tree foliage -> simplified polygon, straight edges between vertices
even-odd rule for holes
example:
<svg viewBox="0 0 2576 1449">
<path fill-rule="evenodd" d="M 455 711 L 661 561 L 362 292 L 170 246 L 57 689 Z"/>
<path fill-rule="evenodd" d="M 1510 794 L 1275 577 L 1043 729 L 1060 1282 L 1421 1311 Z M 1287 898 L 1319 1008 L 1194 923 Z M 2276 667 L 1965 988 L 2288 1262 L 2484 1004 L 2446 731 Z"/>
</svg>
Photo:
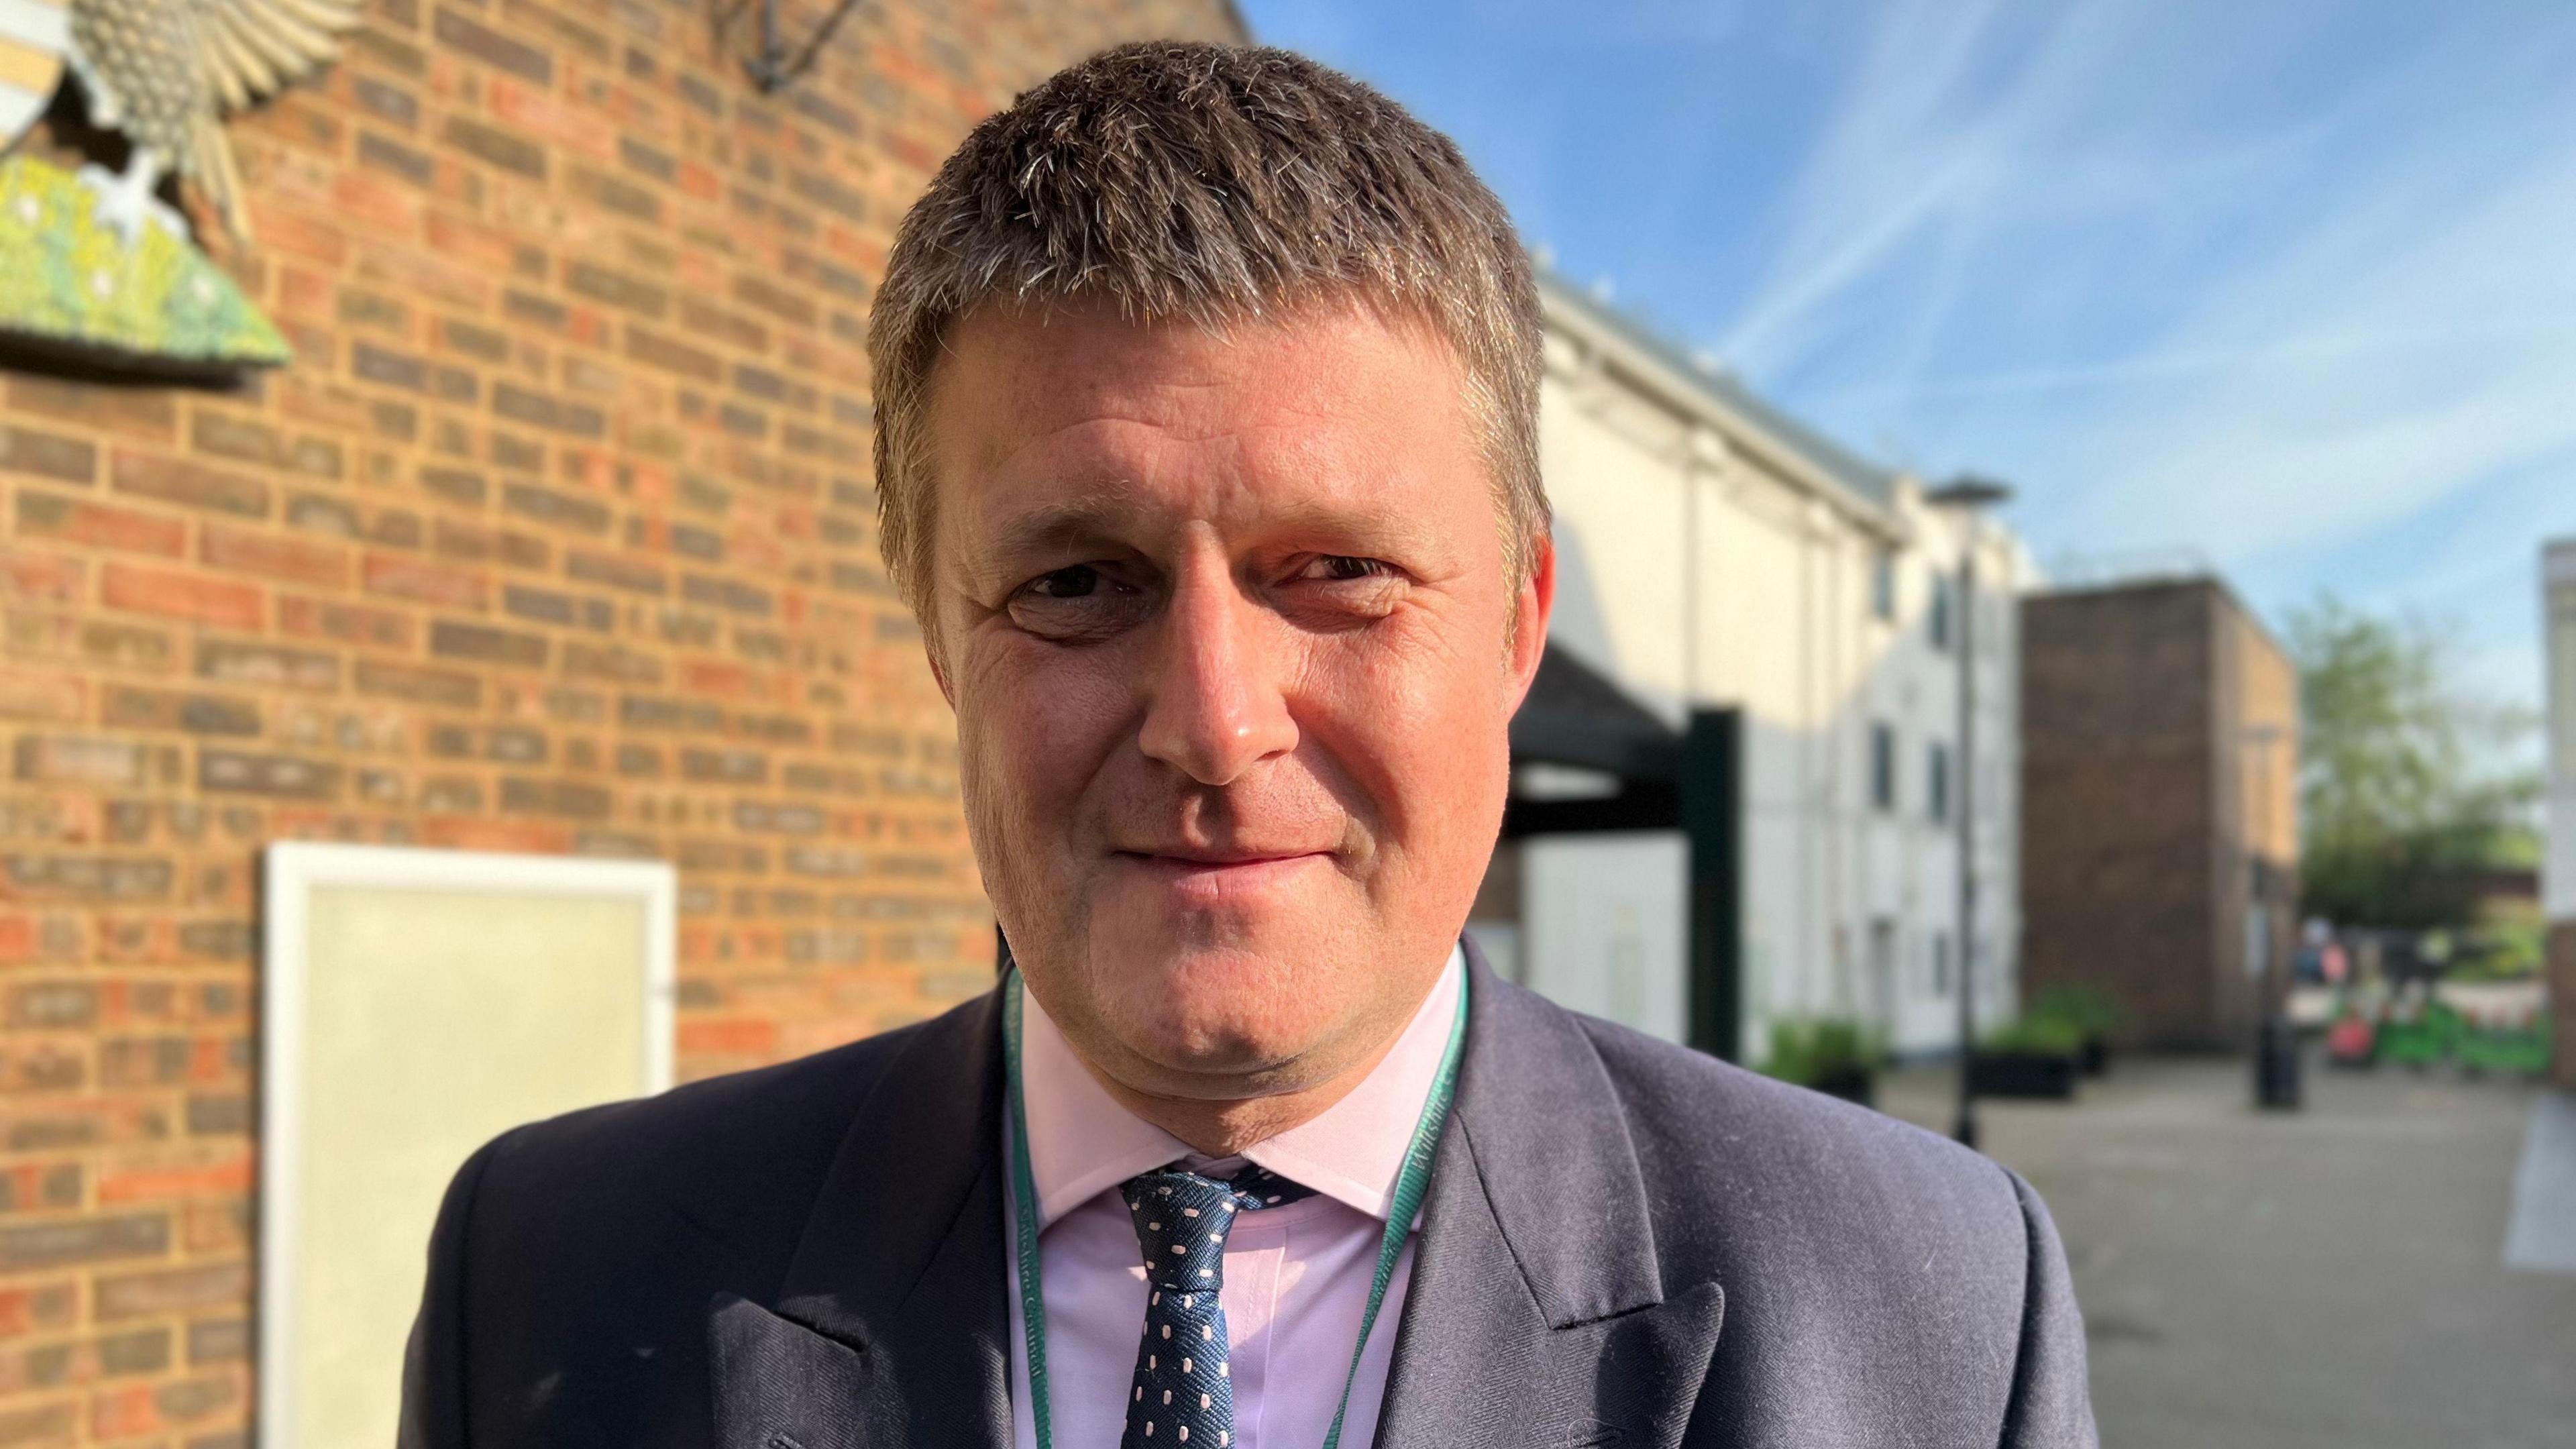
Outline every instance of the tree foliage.
<svg viewBox="0 0 2576 1449">
<path fill-rule="evenodd" d="M 2519 761 L 2538 721 L 2527 711 L 2495 706 L 2463 693 L 2446 674 L 2441 631 L 2421 621 L 2399 621 L 2364 612 L 2328 595 L 2290 615 L 2288 646 L 2300 672 L 2303 909 L 2343 924 L 2420 929 L 2474 925 L 2484 880 L 2495 869 L 2531 864 L 2538 848 L 2530 819 L 2541 790 L 2538 772 Z"/>
</svg>

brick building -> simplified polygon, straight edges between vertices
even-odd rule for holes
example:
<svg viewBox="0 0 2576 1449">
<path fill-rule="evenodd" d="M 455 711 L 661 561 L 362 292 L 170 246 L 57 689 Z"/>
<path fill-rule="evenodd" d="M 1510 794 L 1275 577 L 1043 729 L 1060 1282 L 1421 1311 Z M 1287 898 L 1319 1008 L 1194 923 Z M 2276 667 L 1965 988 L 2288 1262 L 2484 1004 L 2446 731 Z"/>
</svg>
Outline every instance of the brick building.
<svg viewBox="0 0 2576 1449">
<path fill-rule="evenodd" d="M 2100 987 L 2126 1009 L 2128 1044 L 2165 1049 L 2237 1049 L 2249 1044 L 2267 970 L 2284 982 L 2297 920 L 2297 676 L 2284 651 L 2220 581 L 2196 577 L 2031 595 L 2022 602 L 2024 988 L 2034 993 L 2065 984 Z"/>
<path fill-rule="evenodd" d="M 667 858 L 681 869 L 679 1075 L 698 1077 L 820 1048 L 933 1012 L 989 981 L 992 936 L 956 808 L 952 730 L 874 551 L 863 319 L 898 216 L 970 123 L 1040 76 L 1111 41 L 1151 34 L 1240 35 L 1226 0 L 860 5 L 806 78 L 766 97 L 743 76 L 746 18 L 719 41 L 707 7 L 656 0 L 374 0 L 333 71 L 231 126 L 259 243 L 226 265 L 288 335 L 296 362 L 233 389 L 138 385 L 0 359 L 0 734 L 0 1443 L 219 1446 L 248 1442 L 258 848 L 280 837 Z M 63 102 L 26 145 L 70 164 L 85 143 Z M 821 16 L 790 4 L 781 29 L 801 38 Z"/>
</svg>

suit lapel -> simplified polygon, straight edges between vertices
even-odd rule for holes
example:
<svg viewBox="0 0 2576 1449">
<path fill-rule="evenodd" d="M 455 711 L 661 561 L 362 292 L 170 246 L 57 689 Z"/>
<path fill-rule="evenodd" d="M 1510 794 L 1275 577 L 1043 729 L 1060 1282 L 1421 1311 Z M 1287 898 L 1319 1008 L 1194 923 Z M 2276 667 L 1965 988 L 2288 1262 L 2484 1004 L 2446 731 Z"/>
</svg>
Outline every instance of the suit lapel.
<svg viewBox="0 0 2576 1449">
<path fill-rule="evenodd" d="M 888 1068 L 853 1120 L 808 1219 L 774 1306 L 720 1299 L 711 1317 L 710 1341 L 717 1434 L 722 1449 L 872 1449 L 893 1445 L 1004 1449 L 1011 1439 L 1002 1184 L 998 1161 L 1001 1075 L 997 994 L 927 1024 Z"/>
<path fill-rule="evenodd" d="M 1569 1015 L 1494 977 L 1472 942 L 1469 1037 L 1452 1118 L 1441 1140 L 1377 1434 L 1380 1449 L 1503 1444 L 1670 1446 L 1678 1443 L 1714 1351 L 1724 1295 L 1716 1283 L 1665 1284 L 1657 1263 L 1644 1186 L 1621 1107 L 1595 1051 Z"/>
</svg>

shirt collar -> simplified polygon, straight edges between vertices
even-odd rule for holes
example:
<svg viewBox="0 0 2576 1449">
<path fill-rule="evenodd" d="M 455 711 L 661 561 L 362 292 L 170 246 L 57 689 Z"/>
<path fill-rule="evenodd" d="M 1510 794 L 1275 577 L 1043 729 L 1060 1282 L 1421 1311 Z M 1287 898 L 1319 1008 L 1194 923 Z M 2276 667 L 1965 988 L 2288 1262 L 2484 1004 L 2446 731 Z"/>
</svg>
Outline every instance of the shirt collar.
<svg viewBox="0 0 2576 1449">
<path fill-rule="evenodd" d="M 1464 973 L 1463 952 L 1454 945 L 1444 969 L 1386 1056 L 1353 1090 L 1313 1119 L 1246 1148 L 1243 1157 L 1382 1221 L 1445 1051 Z M 1022 1096 L 1028 1126 L 1030 1163 L 1041 1228 L 1128 1178 L 1195 1154 L 1187 1144 L 1127 1111 L 1092 1077 L 1062 1033 L 1023 986 Z"/>
</svg>

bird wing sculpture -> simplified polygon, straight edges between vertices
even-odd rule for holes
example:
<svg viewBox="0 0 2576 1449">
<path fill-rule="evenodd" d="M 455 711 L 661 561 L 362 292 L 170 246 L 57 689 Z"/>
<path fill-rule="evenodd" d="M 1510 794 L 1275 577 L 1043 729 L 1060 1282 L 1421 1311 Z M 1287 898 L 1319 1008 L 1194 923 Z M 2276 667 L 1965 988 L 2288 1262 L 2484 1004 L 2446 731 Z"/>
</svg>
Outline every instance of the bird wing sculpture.
<svg viewBox="0 0 2576 1449">
<path fill-rule="evenodd" d="M 237 243 L 251 237 L 237 170 L 219 121 L 224 111 L 243 109 L 312 73 L 336 56 L 338 35 L 356 21 L 355 0 L 71 0 L 69 63 L 80 78 L 94 123 L 123 132 L 134 148 L 121 177 L 84 167 L 84 178 L 99 190 L 98 218 L 133 239 L 148 219 L 184 236 L 184 221 L 152 196 L 163 174 L 174 172 L 194 183 Z"/>
</svg>

